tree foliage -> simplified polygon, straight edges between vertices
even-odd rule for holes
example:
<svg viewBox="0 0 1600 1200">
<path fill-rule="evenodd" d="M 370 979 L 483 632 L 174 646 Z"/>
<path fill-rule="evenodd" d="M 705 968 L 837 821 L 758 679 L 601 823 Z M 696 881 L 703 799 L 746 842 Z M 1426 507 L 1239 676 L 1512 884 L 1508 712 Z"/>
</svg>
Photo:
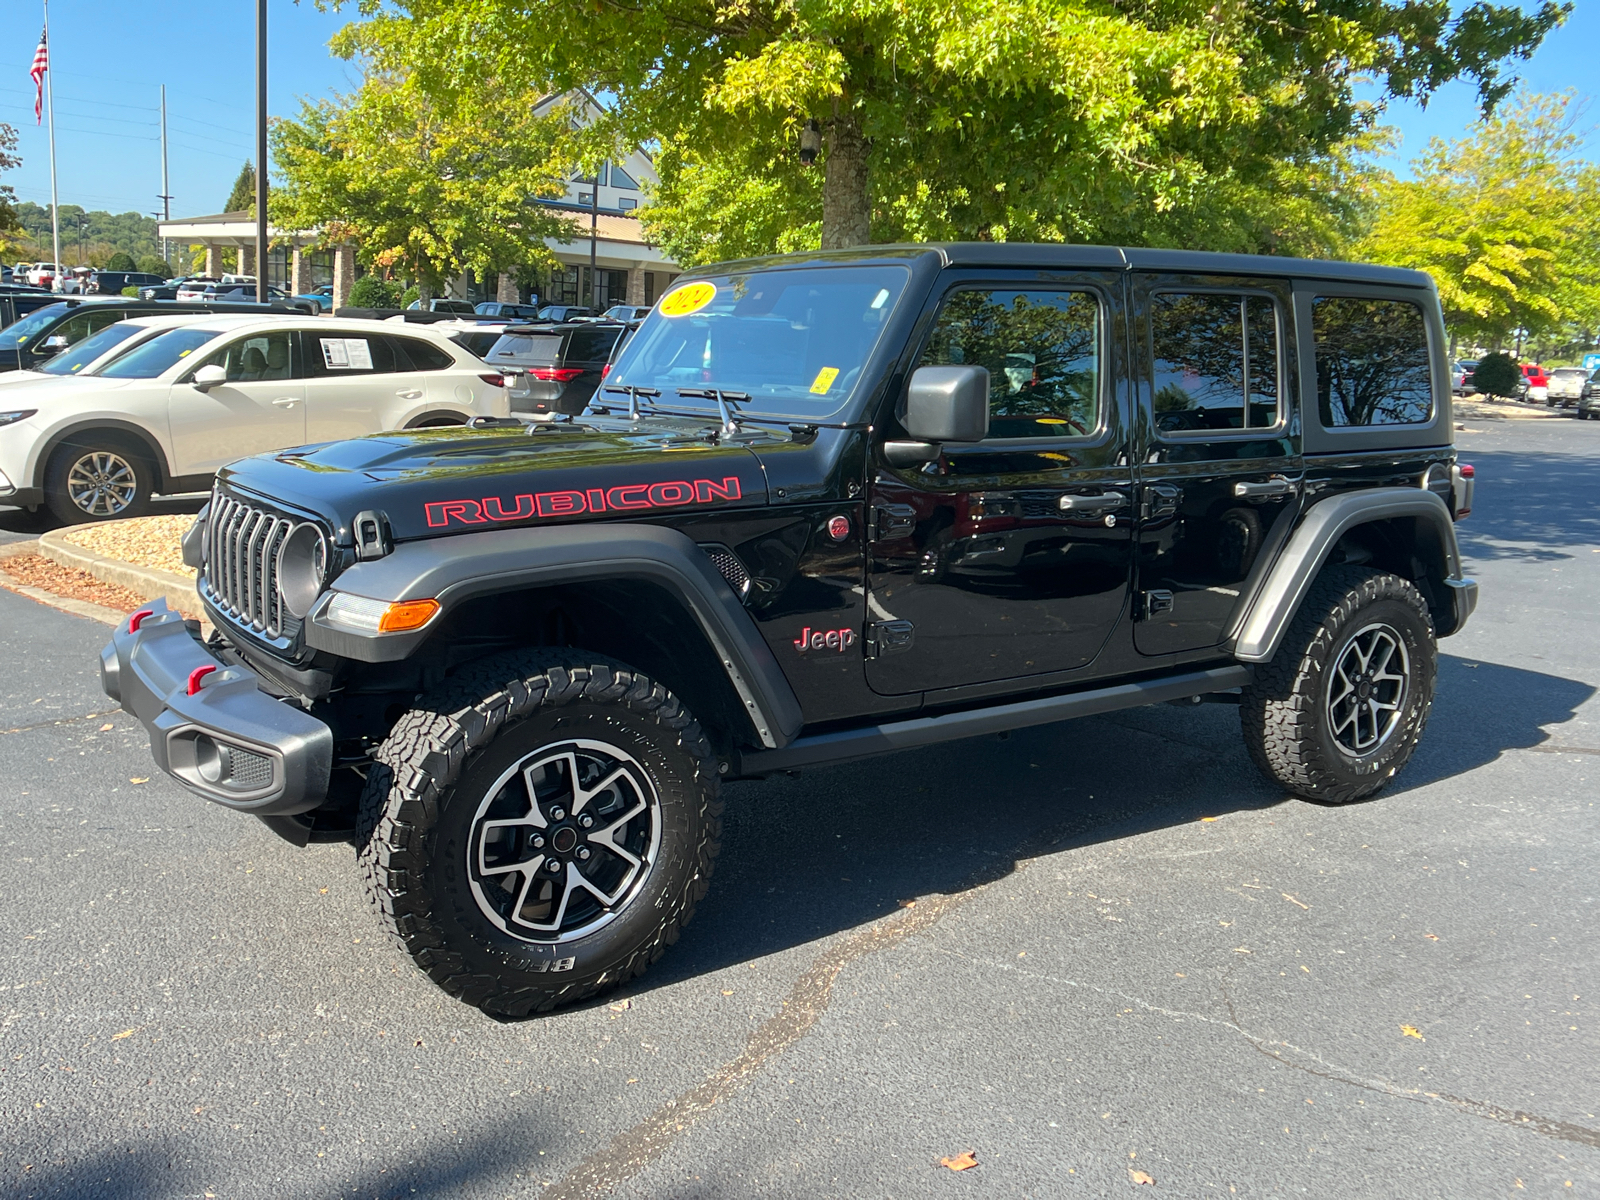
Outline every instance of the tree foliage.
<svg viewBox="0 0 1600 1200">
<path fill-rule="evenodd" d="M 369 308 L 398 308 L 402 289 L 397 282 L 385 280 L 374 274 L 367 274 L 356 280 L 352 286 L 348 302 L 351 306 Z"/>
<path fill-rule="evenodd" d="M 79 260 L 80 232 L 84 250 L 82 261 L 95 267 L 106 267 L 113 254 L 125 253 L 134 257 L 153 256 L 158 248 L 157 223 L 154 218 L 133 211 L 115 214 L 100 210 L 86 210 L 79 205 L 63 203 L 60 207 L 60 228 L 63 259 L 71 265 Z M 49 207 L 25 201 L 16 206 L 18 223 L 26 240 L 15 243 L 39 259 L 51 259 L 51 220 Z"/>
<path fill-rule="evenodd" d="M 1358 82 L 1373 77 L 1389 95 L 1425 98 L 1450 79 L 1467 78 L 1490 106 L 1511 86 L 1502 64 L 1529 54 L 1567 9 L 1548 0 L 1528 11 L 1481 1 L 1453 14 L 1448 0 L 1167 0 L 653 0 L 396 0 L 340 34 L 336 48 L 415 63 L 418 85 L 435 97 L 470 97 L 485 76 L 552 93 L 581 85 L 611 98 L 608 115 L 584 136 L 613 148 L 658 141 L 661 184 L 651 222 L 663 244 L 685 263 L 806 244 L 945 238 L 1106 242 L 1321 253 L 1344 243 L 1360 215 L 1361 181 L 1348 179 L 1350 159 L 1373 129 L 1375 109 L 1355 96 Z M 796 136 L 811 117 L 826 131 L 820 172 L 795 162 Z"/>
<path fill-rule="evenodd" d="M 354 239 L 365 261 L 378 268 L 398 270 L 434 289 L 468 268 L 484 278 L 522 263 L 554 261 L 543 239 L 571 234 L 571 224 L 539 207 L 536 200 L 563 192 L 567 175 L 558 154 L 570 127 L 571 113 L 534 114 L 539 95 L 480 75 L 463 95 L 435 98 L 418 87 L 402 60 L 379 55 L 368 60 L 366 79 L 356 93 L 326 102 L 306 102 L 298 120 L 281 120 L 273 127 L 274 160 L 283 180 L 271 199 L 273 222 L 282 228 L 321 229 L 329 242 Z"/>
<path fill-rule="evenodd" d="M 1376 219 L 1362 251 L 1374 261 L 1423 269 L 1433 275 L 1451 332 L 1496 347 L 1518 327 L 1537 337 L 1574 322 L 1592 331 L 1600 325 L 1600 172 L 1578 157 L 1577 106 L 1572 95 L 1519 95 L 1513 104 L 1474 125 L 1460 141 L 1433 140 L 1413 166 L 1414 179 L 1386 178 L 1377 188 Z"/>
<path fill-rule="evenodd" d="M 1522 378 L 1522 373 L 1515 359 L 1507 353 L 1491 353 L 1478 361 L 1473 373 L 1473 385 L 1476 391 L 1493 396 L 1508 398 L 1514 395 Z"/>
<path fill-rule="evenodd" d="M 113 271 L 128 272 L 139 270 L 135 259 L 125 252 L 118 251 L 109 258 L 106 264 L 106 269 Z"/>
<path fill-rule="evenodd" d="M 10 185 L 0 185 L 0 250 L 8 250 L 18 244 L 17 237 L 23 231 L 14 190 Z M 14 127 L 0 122 L 0 173 L 21 165 L 21 157 L 15 153 L 18 141 L 18 136 Z"/>
<path fill-rule="evenodd" d="M 251 162 L 247 160 L 243 165 L 233 185 L 223 211 L 230 213 L 248 212 L 253 214 L 255 209 L 256 189 L 256 176 Z"/>
</svg>

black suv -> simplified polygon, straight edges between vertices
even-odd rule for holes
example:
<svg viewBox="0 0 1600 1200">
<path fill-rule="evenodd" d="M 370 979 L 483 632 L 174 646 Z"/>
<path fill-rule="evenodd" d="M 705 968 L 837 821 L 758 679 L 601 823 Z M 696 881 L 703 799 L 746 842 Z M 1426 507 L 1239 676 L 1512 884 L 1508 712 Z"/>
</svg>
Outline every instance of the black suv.
<svg viewBox="0 0 1600 1200">
<path fill-rule="evenodd" d="M 506 376 L 511 411 L 538 417 L 581 414 L 595 394 L 624 325 L 610 322 L 580 322 L 569 325 L 509 325 L 483 358 Z"/>
<path fill-rule="evenodd" d="M 201 797 L 261 818 L 291 842 L 349 839 L 358 847 L 368 893 L 398 943 L 444 988 L 487 1012 L 514 1017 L 587 997 L 639 974 L 675 940 L 705 890 L 719 848 L 719 784 L 1138 705 L 1209 697 L 1237 704 L 1250 755 L 1284 791 L 1330 804 L 1371 796 L 1408 762 L 1432 707 L 1438 638 L 1460 630 L 1478 595 L 1462 572 L 1453 522 L 1471 508 L 1471 471 L 1455 463 L 1446 343 L 1434 286 L 1424 274 L 1358 265 L 1117 248 L 979 244 L 875 248 L 721 264 L 681 278 L 630 340 L 590 409 L 570 419 L 386 434 L 242 460 L 226 470 L 183 545 L 215 631 L 208 639 L 159 601 L 123 624 L 101 658 L 105 690 L 147 726 L 156 763 Z"/>
</svg>

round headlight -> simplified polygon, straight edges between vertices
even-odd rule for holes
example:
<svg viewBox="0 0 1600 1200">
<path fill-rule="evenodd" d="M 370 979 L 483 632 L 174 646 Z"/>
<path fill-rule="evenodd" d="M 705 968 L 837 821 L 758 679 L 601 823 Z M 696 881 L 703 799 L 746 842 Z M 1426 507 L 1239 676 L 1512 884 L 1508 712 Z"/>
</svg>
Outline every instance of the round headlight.
<svg viewBox="0 0 1600 1200">
<path fill-rule="evenodd" d="M 277 560 L 277 583 L 284 605 L 295 618 L 303 619 L 310 611 L 323 589 L 327 567 L 327 543 L 322 531 L 311 523 L 302 523 L 291 532 L 280 547 Z"/>
</svg>

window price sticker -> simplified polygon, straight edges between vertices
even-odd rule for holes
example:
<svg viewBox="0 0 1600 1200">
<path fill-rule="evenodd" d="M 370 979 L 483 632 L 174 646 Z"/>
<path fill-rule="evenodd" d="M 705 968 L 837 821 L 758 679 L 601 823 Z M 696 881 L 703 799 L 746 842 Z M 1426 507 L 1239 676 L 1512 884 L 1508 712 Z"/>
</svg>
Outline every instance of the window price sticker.
<svg viewBox="0 0 1600 1200">
<path fill-rule="evenodd" d="M 812 394 L 826 394 L 839 374 L 839 369 L 830 367 L 823 367 L 818 373 L 809 389 Z"/>
<path fill-rule="evenodd" d="M 320 343 L 326 368 L 330 370 L 373 370 L 373 362 L 368 341 L 363 338 L 320 338 Z"/>
</svg>

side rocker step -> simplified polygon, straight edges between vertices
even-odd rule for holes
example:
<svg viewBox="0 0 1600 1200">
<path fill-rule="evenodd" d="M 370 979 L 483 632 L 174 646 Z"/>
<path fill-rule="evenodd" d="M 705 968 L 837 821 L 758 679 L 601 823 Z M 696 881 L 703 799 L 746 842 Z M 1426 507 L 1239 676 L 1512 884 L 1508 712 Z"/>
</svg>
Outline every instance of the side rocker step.
<svg viewBox="0 0 1600 1200">
<path fill-rule="evenodd" d="M 1070 693 L 799 738 L 783 749 L 754 752 L 741 756 L 737 777 L 757 777 L 779 771 L 846 762 L 940 742 L 1035 726 L 1122 709 L 1188 698 L 1249 685 L 1253 672 L 1247 665 L 1230 665 Z"/>
</svg>

